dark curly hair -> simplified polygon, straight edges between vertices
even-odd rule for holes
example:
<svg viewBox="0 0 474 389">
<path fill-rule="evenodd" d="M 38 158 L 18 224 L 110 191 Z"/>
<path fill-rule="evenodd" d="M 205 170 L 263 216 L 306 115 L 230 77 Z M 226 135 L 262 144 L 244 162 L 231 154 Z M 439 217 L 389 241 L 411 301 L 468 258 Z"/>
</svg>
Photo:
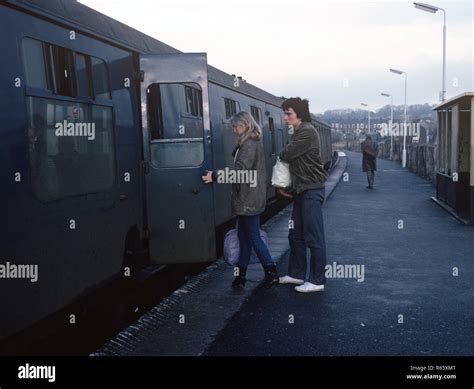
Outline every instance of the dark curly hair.
<svg viewBox="0 0 474 389">
<path fill-rule="evenodd" d="M 309 101 L 306 99 L 302 99 L 298 97 L 290 98 L 285 100 L 282 104 L 282 109 L 285 111 L 291 108 L 294 110 L 298 118 L 305 122 L 311 122 L 311 118 L 309 110 Z"/>
</svg>

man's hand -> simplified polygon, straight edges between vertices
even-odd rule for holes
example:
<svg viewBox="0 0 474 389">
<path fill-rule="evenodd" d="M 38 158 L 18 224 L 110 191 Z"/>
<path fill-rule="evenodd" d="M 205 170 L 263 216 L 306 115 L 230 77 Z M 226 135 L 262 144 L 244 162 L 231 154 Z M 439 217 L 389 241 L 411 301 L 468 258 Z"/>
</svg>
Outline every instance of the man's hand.
<svg viewBox="0 0 474 389">
<path fill-rule="evenodd" d="M 286 192 L 281 188 L 277 188 L 277 193 L 278 193 L 282 196 L 288 198 L 293 198 L 294 196 L 287 192 Z"/>
</svg>

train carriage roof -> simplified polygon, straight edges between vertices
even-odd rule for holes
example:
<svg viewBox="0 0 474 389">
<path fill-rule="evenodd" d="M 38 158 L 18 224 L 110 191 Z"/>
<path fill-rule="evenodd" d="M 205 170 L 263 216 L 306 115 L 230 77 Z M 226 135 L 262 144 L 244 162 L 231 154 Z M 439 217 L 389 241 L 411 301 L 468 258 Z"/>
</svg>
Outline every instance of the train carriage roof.
<svg viewBox="0 0 474 389">
<path fill-rule="evenodd" d="M 80 3 L 75 0 L 6 0 L 6 2 L 17 8 L 51 19 L 68 26 L 72 26 L 80 30 L 134 51 L 145 54 L 174 53 L 182 52 L 164 43 Z M 240 83 L 238 91 L 280 107 L 283 99 L 273 95 L 245 81 Z M 208 64 L 208 76 L 211 81 L 233 89 L 234 79 L 231 75 Z M 324 126 L 330 126 L 311 114 L 312 119 Z"/>
<path fill-rule="evenodd" d="M 311 119 L 319 124 L 324 127 L 328 128 L 332 127 L 327 123 L 322 121 L 322 120 L 312 113 L 310 113 Z"/>
<path fill-rule="evenodd" d="M 7 2 L 15 7 L 56 21 L 65 25 L 74 27 L 82 31 L 112 42 L 121 46 L 143 54 L 180 53 L 182 52 L 166 44 L 97 11 L 90 8 L 74 0 L 7 0 Z M 242 80 L 238 91 L 281 107 L 282 99 Z M 234 89 L 234 77 L 214 67 L 209 65 L 208 70 L 209 79 L 214 82 Z"/>
</svg>

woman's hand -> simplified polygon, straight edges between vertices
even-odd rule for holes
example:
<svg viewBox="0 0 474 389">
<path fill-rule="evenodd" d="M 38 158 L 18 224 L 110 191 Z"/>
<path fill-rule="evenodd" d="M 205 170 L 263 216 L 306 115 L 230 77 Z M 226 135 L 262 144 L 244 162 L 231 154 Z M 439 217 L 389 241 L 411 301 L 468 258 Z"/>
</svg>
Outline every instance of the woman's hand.
<svg viewBox="0 0 474 389">
<path fill-rule="evenodd" d="M 204 183 L 208 184 L 213 182 L 212 173 L 213 173 L 212 171 L 208 171 L 206 175 L 201 177 Z"/>
</svg>

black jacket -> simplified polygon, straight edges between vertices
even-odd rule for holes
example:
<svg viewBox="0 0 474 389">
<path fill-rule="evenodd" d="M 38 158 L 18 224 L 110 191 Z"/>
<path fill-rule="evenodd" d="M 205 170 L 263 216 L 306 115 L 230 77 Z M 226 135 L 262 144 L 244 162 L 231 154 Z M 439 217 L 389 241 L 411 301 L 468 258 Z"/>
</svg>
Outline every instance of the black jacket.
<svg viewBox="0 0 474 389">
<path fill-rule="evenodd" d="M 320 137 L 316 129 L 308 122 L 303 122 L 299 128 L 295 130 L 290 143 L 281 151 L 279 156 L 281 160 L 290 164 L 290 171 L 292 182 L 292 187 L 297 194 L 309 189 L 323 188 L 327 177 L 327 173 L 324 168 L 324 165 L 321 159 L 321 152 Z"/>
</svg>

